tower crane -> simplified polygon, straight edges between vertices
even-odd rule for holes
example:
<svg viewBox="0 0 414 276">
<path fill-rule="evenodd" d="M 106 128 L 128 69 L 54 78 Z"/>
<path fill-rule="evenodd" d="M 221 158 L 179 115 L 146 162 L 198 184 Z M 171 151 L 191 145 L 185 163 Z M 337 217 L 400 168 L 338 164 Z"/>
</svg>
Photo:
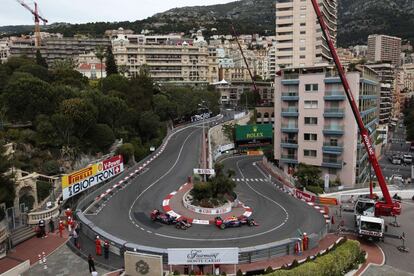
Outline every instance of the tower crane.
<svg viewBox="0 0 414 276">
<path fill-rule="evenodd" d="M 22 0 L 16 0 L 19 4 L 25 8 L 34 16 L 35 28 L 35 44 L 36 48 L 40 47 L 41 43 L 40 30 L 40 21 L 41 19 L 43 23 L 46 24 L 48 23 L 48 20 L 41 16 L 39 14 L 38 6 L 36 2 L 34 2 L 34 10 L 27 4 Z"/>
</svg>

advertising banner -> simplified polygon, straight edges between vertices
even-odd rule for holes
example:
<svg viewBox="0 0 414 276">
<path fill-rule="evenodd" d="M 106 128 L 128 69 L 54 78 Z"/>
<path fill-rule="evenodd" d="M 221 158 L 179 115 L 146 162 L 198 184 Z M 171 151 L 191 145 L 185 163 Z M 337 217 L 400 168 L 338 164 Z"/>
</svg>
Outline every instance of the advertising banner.
<svg viewBox="0 0 414 276">
<path fill-rule="evenodd" d="M 273 137 L 273 125 L 271 124 L 262 124 L 260 125 L 243 125 L 245 126 L 236 125 L 236 141 L 258 140 L 269 139 L 271 140 Z"/>
<path fill-rule="evenodd" d="M 213 169 L 208 169 L 194 168 L 193 171 L 194 174 L 202 175 L 206 174 L 207 175 L 215 175 L 215 170 Z"/>
<path fill-rule="evenodd" d="M 97 163 L 89 166 L 85 168 L 70 174 L 62 176 L 62 186 L 63 198 L 64 200 L 74 196 L 86 190 L 111 178 L 121 173 L 124 169 L 122 157 L 121 155 L 118 155 Z"/>
<path fill-rule="evenodd" d="M 193 264 L 238 264 L 238 258 L 239 248 L 199 248 L 195 249 L 189 248 L 179 248 L 175 249 L 168 249 L 168 265 Z"/>
</svg>

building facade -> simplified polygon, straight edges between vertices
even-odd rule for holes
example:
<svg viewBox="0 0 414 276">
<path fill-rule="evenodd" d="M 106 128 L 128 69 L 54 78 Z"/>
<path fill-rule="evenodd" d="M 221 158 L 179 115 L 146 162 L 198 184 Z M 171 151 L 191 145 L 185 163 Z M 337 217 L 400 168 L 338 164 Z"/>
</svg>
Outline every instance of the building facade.
<svg viewBox="0 0 414 276">
<path fill-rule="evenodd" d="M 391 36 L 374 34 L 368 36 L 368 60 L 372 62 L 378 62 L 382 61 L 387 62 L 391 62 L 395 66 L 400 66 L 401 42 L 401 38 Z"/>
<path fill-rule="evenodd" d="M 380 103 L 379 118 L 379 122 L 381 125 L 388 124 L 392 117 L 393 105 L 395 101 L 394 96 L 395 92 L 395 66 L 390 63 L 378 63 L 372 64 L 367 65 L 377 73 L 379 78 L 380 84 Z"/>
<path fill-rule="evenodd" d="M 178 83 L 183 84 L 199 84 L 204 85 L 208 83 L 209 68 L 209 62 L 211 62 L 211 58 L 207 47 L 194 46 L 182 39 L 161 37 L 145 37 L 141 40 L 136 39 L 139 35 L 129 35 L 119 34 L 112 39 L 112 46 L 116 64 L 120 67 L 125 68 L 125 75 L 129 77 L 138 75 L 143 65 L 146 65 L 152 78 L 158 82 Z"/>
<path fill-rule="evenodd" d="M 331 57 L 327 41 L 324 37 L 316 17 L 311 1 L 295 0 L 276 0 L 276 50 L 275 55 L 278 68 L 299 67 L 307 67 L 320 64 L 324 64 L 331 61 Z M 336 44 L 337 28 L 337 0 L 318 0 L 332 39 Z"/>
<path fill-rule="evenodd" d="M 300 162 L 319 167 L 324 175 L 328 175 L 331 181 L 339 179 L 344 186 L 351 187 L 358 183 L 364 183 L 369 176 L 370 168 L 365 149 L 360 143 L 356 121 L 343 89 L 340 78 L 330 67 L 311 67 L 307 68 L 284 69 L 281 76 L 277 76 L 275 81 L 274 114 L 274 152 L 275 158 L 283 169 L 288 171 L 290 167 L 295 168 Z M 371 138 L 375 137 L 378 120 L 378 107 L 379 85 L 376 73 L 367 67 L 358 67 L 358 70 L 346 74 L 354 97 L 359 107 L 364 124 L 370 130 Z"/>
</svg>

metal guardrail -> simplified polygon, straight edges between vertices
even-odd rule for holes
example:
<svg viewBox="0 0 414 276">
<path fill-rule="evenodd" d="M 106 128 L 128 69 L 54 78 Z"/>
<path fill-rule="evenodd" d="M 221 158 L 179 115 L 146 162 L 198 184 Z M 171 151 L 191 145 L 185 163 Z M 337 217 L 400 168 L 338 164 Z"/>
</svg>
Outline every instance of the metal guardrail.
<svg viewBox="0 0 414 276">
<path fill-rule="evenodd" d="M 4 220 L 0 221 L 0 243 L 4 242 L 8 237 L 9 236 L 7 224 L 7 220 L 6 219 L 2 219 Z"/>
</svg>

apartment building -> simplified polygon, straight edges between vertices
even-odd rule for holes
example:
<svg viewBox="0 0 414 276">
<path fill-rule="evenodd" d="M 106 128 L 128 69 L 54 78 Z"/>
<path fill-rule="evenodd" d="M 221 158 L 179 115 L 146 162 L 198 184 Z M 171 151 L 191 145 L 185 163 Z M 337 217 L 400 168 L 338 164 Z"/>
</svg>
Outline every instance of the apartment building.
<svg viewBox="0 0 414 276">
<path fill-rule="evenodd" d="M 277 0 L 276 3 L 276 63 L 279 68 L 298 67 L 307 67 L 315 65 L 325 64 L 331 61 L 331 57 L 327 41 L 324 37 L 316 17 L 311 1 L 297 0 Z M 333 41 L 336 43 L 337 29 L 337 0 L 318 0 L 321 10 L 323 14 Z"/>
<path fill-rule="evenodd" d="M 125 75 L 130 77 L 139 74 L 141 67 L 144 65 L 148 66 L 149 72 L 152 78 L 158 82 L 179 83 L 181 84 L 185 83 L 195 85 L 203 85 L 208 84 L 209 64 L 209 51 L 207 47 L 200 47 L 192 45 L 182 38 L 174 37 L 145 37 L 141 40 L 137 39 L 142 35 L 126 35 L 119 32 L 112 40 L 112 44 L 113 52 L 117 65 L 126 68 Z"/>
<path fill-rule="evenodd" d="M 55 60 L 59 60 L 70 59 L 75 60 L 79 54 L 85 54 L 95 50 L 99 46 L 105 47 L 110 46 L 110 40 L 106 38 L 99 38 L 79 37 L 47 37 L 42 40 L 42 44 L 39 49 L 41 54 L 46 60 L 49 65 L 53 64 Z M 35 46 L 32 38 L 20 38 L 12 41 L 9 46 L 10 48 L 10 56 L 18 56 L 25 55 L 34 59 L 37 49 Z"/>
<path fill-rule="evenodd" d="M 253 91 L 252 81 L 238 81 L 228 82 L 223 80 L 213 84 L 220 93 L 221 97 L 221 104 L 233 106 L 237 106 L 243 93 Z M 266 106 L 273 106 L 273 101 L 274 93 L 273 82 L 266 82 L 256 82 L 257 90 L 260 96 L 261 102 L 260 104 Z"/>
<path fill-rule="evenodd" d="M 368 60 L 372 62 L 381 62 L 379 61 L 387 62 L 391 62 L 395 66 L 400 66 L 401 42 L 401 38 L 385 35 L 372 34 L 368 36 Z"/>
<path fill-rule="evenodd" d="M 379 121 L 380 125 L 388 124 L 392 117 L 393 104 L 395 103 L 396 99 L 394 99 L 395 89 L 395 66 L 390 63 L 378 63 L 374 64 L 368 64 L 369 68 L 373 69 L 378 75 L 380 84 L 380 98 Z"/>
<path fill-rule="evenodd" d="M 369 177 L 370 167 L 365 149 L 359 140 L 357 124 L 345 94 L 339 77 L 332 67 L 316 67 L 282 69 L 282 76 L 277 76 L 275 82 L 274 113 L 274 155 L 280 166 L 286 171 L 291 167 L 295 167 L 300 163 L 318 166 L 322 171 L 323 175 L 329 175 L 330 180 L 335 181 L 338 177 L 344 187 L 352 187 L 357 183 L 364 183 Z M 369 68 L 360 66 L 354 71 L 346 73 L 352 92 L 360 111 L 364 123 L 371 133 L 371 138 L 375 137 L 378 118 L 379 81 L 375 72 Z"/>
<path fill-rule="evenodd" d="M 76 68 L 74 68 L 84 76 L 90 79 L 96 79 L 105 78 L 106 76 L 106 70 L 105 59 L 102 60 L 102 62 L 97 58 L 94 52 L 88 52 L 90 53 L 80 54 L 75 60 Z"/>
<path fill-rule="evenodd" d="M 7 38 L 4 38 L 0 39 L 0 64 L 6 62 L 10 54 L 9 49 L 9 39 Z"/>
</svg>

